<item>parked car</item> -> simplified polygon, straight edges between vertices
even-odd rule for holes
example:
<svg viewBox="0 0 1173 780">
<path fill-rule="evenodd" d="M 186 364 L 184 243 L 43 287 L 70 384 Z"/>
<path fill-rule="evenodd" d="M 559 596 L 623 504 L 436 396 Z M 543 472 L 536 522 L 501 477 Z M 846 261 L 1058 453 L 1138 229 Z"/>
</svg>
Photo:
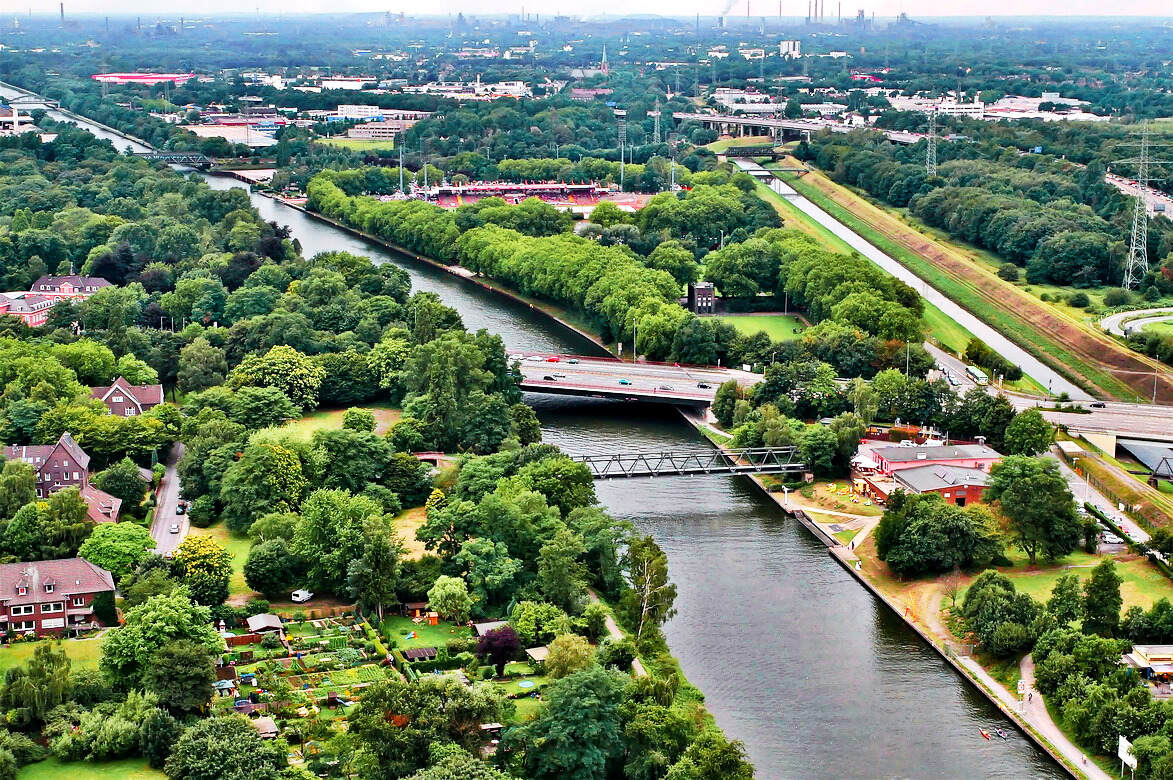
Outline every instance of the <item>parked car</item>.
<svg viewBox="0 0 1173 780">
<path fill-rule="evenodd" d="M 1101 537 L 1103 541 L 1108 544 L 1123 544 L 1125 541 L 1118 536 L 1112 533 L 1104 533 Z"/>
<path fill-rule="evenodd" d="M 617 381 L 621 385 L 630 385 L 632 384 L 631 380 L 624 378 L 622 378 Z"/>
<path fill-rule="evenodd" d="M 174 534 L 178 534 L 180 531 L 180 526 L 177 524 L 171 524 L 169 528 L 169 533 Z"/>
<path fill-rule="evenodd" d="M 296 603 L 305 603 L 312 599 L 314 595 L 313 592 L 303 589 L 292 591 L 292 601 Z"/>
<path fill-rule="evenodd" d="M 186 505 L 184 501 L 181 500 L 177 502 L 175 512 L 176 515 L 181 515 L 185 514 L 186 510 Z"/>
</svg>

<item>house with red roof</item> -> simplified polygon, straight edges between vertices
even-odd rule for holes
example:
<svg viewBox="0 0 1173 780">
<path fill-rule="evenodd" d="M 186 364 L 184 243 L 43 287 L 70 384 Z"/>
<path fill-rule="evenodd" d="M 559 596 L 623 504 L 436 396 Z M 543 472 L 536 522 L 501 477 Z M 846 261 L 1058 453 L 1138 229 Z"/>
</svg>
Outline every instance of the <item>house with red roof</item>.
<svg viewBox="0 0 1173 780">
<path fill-rule="evenodd" d="M 36 476 L 36 493 L 39 498 L 45 498 L 55 491 L 76 486 L 89 509 L 88 514 L 93 523 L 112 522 L 117 521 L 122 500 L 100 490 L 89 483 L 89 469 L 90 457 L 67 431 L 53 445 L 9 445 L 4 447 L 5 458 L 9 460 L 21 460 L 33 466 Z"/>
<path fill-rule="evenodd" d="M 95 611 L 95 598 L 104 593 L 114 594 L 115 586 L 110 572 L 81 558 L 0 564 L 0 629 L 13 633 L 34 633 L 38 636 L 60 635 L 71 629 L 88 629 L 105 625 Z"/>
<path fill-rule="evenodd" d="M 86 299 L 101 289 L 110 286 L 110 282 L 102 278 L 76 275 L 57 276 L 49 275 L 38 278 L 30 288 L 30 292 L 42 295 L 54 301 L 62 299 Z"/>
<path fill-rule="evenodd" d="M 160 384 L 144 385 L 133 385 L 120 375 L 111 386 L 91 388 L 91 397 L 101 400 L 113 414 L 123 417 L 140 415 L 163 402 L 163 389 Z"/>
</svg>

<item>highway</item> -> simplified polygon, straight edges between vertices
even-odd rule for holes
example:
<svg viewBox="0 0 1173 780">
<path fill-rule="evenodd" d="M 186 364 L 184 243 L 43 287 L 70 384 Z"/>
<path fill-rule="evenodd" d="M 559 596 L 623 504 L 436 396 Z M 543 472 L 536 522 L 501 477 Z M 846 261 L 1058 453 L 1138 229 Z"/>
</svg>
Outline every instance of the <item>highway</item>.
<svg viewBox="0 0 1173 780">
<path fill-rule="evenodd" d="M 1173 319 L 1173 307 L 1158 307 L 1156 308 L 1144 309 L 1121 312 L 1104 317 L 1100 322 L 1100 326 L 1109 333 L 1122 337 L 1149 324 Z"/>
<path fill-rule="evenodd" d="M 510 362 L 518 362 L 523 377 L 520 387 L 525 391 L 600 397 L 625 398 L 672 403 L 710 405 L 720 383 L 734 379 L 746 387 L 761 381 L 762 376 L 745 371 L 720 368 L 704 368 L 648 363 L 631 363 L 623 361 L 544 353 L 518 352 L 510 355 Z"/>
<path fill-rule="evenodd" d="M 1109 173 L 1105 175 L 1105 182 L 1127 195 L 1140 198 L 1144 201 L 1147 213 L 1151 216 L 1161 213 L 1173 220 L 1173 197 L 1151 187 L 1142 185 L 1137 182 Z"/>
<path fill-rule="evenodd" d="M 903 131 L 883 130 L 868 126 L 846 124 L 824 120 L 803 120 L 781 119 L 766 117 L 744 116 L 680 112 L 675 112 L 674 118 L 681 121 L 698 121 L 704 123 L 770 129 L 776 129 L 815 133 L 824 130 L 840 133 L 848 133 L 859 128 L 880 131 L 892 142 L 910 145 L 924 138 L 924 134 Z"/>
</svg>

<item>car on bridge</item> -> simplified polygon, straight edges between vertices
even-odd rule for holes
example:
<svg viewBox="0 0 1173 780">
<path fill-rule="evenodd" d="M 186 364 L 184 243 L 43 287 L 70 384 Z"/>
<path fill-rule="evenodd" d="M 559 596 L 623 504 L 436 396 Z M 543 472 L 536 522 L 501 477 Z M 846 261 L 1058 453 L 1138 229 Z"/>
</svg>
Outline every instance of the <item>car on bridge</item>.
<svg viewBox="0 0 1173 780">
<path fill-rule="evenodd" d="M 543 378 L 544 381 L 556 381 L 556 377 L 553 375 L 544 375 Z"/>
<path fill-rule="evenodd" d="M 674 389 L 672 386 L 668 385 L 664 384 L 666 385 L 660 385 L 658 389 L 660 390 L 669 391 L 673 391 Z"/>
<path fill-rule="evenodd" d="M 697 387 L 701 389 L 711 389 L 712 385 L 708 383 L 704 382 L 698 382 Z"/>
<path fill-rule="evenodd" d="M 560 357 L 556 356 L 551 356 L 546 359 L 546 362 L 555 363 L 560 362 Z"/>
<path fill-rule="evenodd" d="M 624 378 L 622 378 L 617 381 L 621 385 L 630 385 L 632 384 L 631 380 Z"/>
<path fill-rule="evenodd" d="M 579 364 L 580 360 L 576 358 L 571 358 L 566 361 L 570 364 Z"/>
</svg>

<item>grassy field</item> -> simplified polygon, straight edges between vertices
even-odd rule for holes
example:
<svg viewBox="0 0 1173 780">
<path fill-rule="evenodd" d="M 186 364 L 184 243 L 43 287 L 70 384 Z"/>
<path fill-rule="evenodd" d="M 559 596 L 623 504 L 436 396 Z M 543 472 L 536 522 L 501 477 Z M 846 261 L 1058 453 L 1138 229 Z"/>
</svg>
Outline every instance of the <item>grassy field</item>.
<svg viewBox="0 0 1173 780">
<path fill-rule="evenodd" d="M 355 151 L 368 151 L 378 149 L 386 149 L 390 150 L 395 148 L 394 139 L 361 139 L 339 138 L 319 138 L 314 140 L 315 143 L 343 148 Z"/>
<path fill-rule="evenodd" d="M 925 301 L 925 310 L 923 318 L 929 335 L 941 346 L 956 354 L 964 352 L 972 336 L 969 331 L 942 312 L 938 307 L 931 303 Z"/>
<path fill-rule="evenodd" d="M 1078 324 L 1065 315 L 1012 286 L 942 245 L 935 243 L 863 198 L 815 173 L 798 180 L 790 179 L 791 184 L 822 208 L 935 287 L 1071 379 L 1117 397 L 1128 399 L 1136 395 L 1125 382 L 1112 375 L 1103 361 L 1110 358 L 1117 363 L 1134 367 L 1147 365 L 1144 359 Z"/>
<path fill-rule="evenodd" d="M 719 154 L 731 147 L 744 146 L 758 146 L 773 145 L 773 140 L 768 136 L 748 136 L 746 137 L 723 139 L 711 143 L 704 147 L 716 154 Z"/>
<path fill-rule="evenodd" d="M 231 533 L 225 523 L 221 522 L 208 528 L 191 527 L 191 534 L 197 536 L 210 536 L 221 545 L 226 548 L 232 557 L 233 574 L 229 582 L 229 590 L 230 596 L 258 595 L 248 587 L 244 580 L 243 567 L 251 547 L 251 540 L 246 536 L 238 536 Z"/>
<path fill-rule="evenodd" d="M 472 630 L 465 626 L 455 626 L 442 620 L 435 627 L 424 623 L 414 624 L 410 618 L 398 616 L 386 617 L 380 627 L 383 635 L 395 641 L 400 648 L 432 647 L 444 647 L 448 641 L 454 638 L 472 636 Z M 413 631 L 418 635 L 410 640 L 405 637 Z"/>
<path fill-rule="evenodd" d="M 287 430 L 291 430 L 306 438 L 310 438 L 315 431 L 325 429 L 341 429 L 345 413 L 349 407 L 319 409 L 309 413 L 285 426 Z M 376 419 L 376 433 L 383 434 L 400 419 L 401 411 L 388 403 L 374 403 L 358 407 L 372 411 Z"/>
<path fill-rule="evenodd" d="M 796 328 L 800 331 L 807 326 L 797 315 L 777 314 L 746 314 L 744 315 L 724 315 L 713 318 L 730 323 L 741 333 L 747 335 L 753 335 L 760 331 L 764 331 L 772 341 L 788 341 L 800 338 L 801 333 L 795 333 Z"/>
<path fill-rule="evenodd" d="M 415 538 L 416 531 L 426 520 L 426 511 L 424 507 L 416 507 L 405 510 L 395 517 L 394 521 L 395 529 L 401 537 L 409 558 L 418 558 L 427 552 L 423 543 Z"/>
<path fill-rule="evenodd" d="M 101 639 L 87 639 L 85 640 L 65 640 L 60 643 L 60 647 L 65 650 L 72 663 L 72 668 L 96 668 L 100 655 Z M 9 668 L 26 663 L 33 655 L 36 649 L 46 642 L 23 642 L 0 647 L 0 676 Z"/>
<path fill-rule="evenodd" d="M 85 761 L 63 763 L 52 757 L 44 761 L 24 767 L 17 774 L 18 780 L 146 780 L 164 779 L 166 775 L 162 772 L 151 768 L 143 758 L 131 758 L 101 763 L 96 763 Z"/>
<path fill-rule="evenodd" d="M 1143 332 L 1147 334 L 1155 334 L 1166 337 L 1173 337 L 1173 321 L 1153 323 L 1144 327 Z"/>
</svg>

